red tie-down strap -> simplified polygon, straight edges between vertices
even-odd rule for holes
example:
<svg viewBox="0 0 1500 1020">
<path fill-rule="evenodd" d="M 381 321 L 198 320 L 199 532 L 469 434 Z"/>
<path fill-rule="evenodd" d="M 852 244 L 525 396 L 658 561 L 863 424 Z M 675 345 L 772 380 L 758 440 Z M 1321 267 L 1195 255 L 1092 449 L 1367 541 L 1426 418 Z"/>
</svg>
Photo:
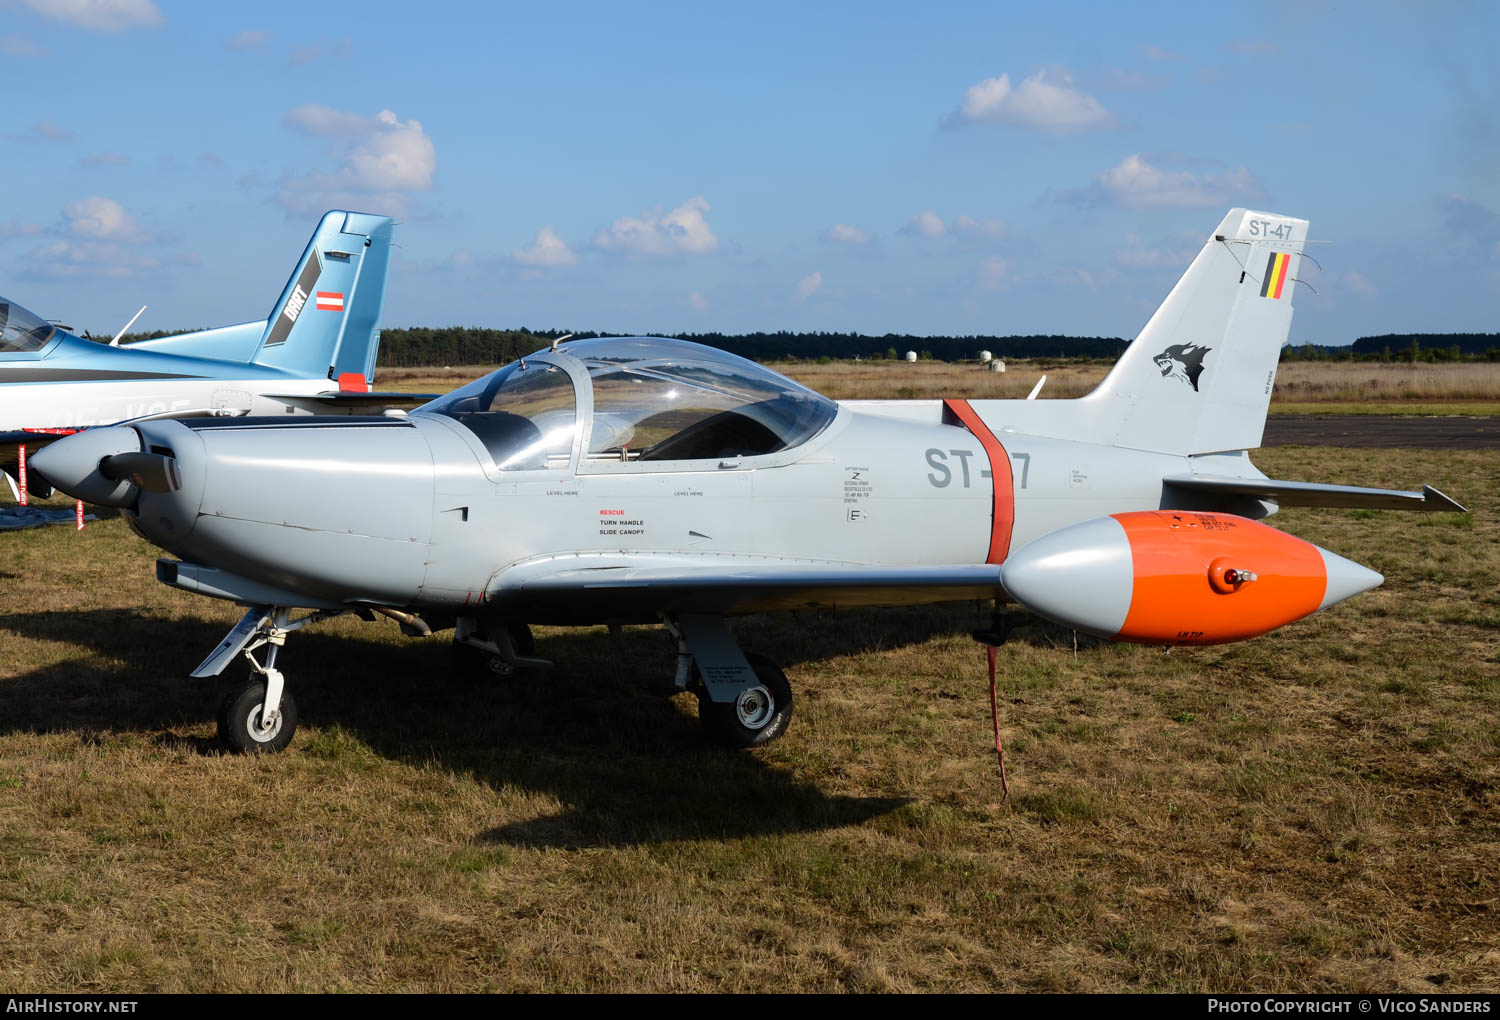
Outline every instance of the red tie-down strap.
<svg viewBox="0 0 1500 1020">
<path fill-rule="evenodd" d="M 1005 560 L 1009 552 L 1014 522 L 1015 506 L 1012 471 L 1008 454 L 1003 446 L 966 400 L 948 399 L 944 401 L 944 419 L 947 424 L 960 424 L 978 438 L 989 460 L 993 496 L 991 537 L 986 562 L 999 564 Z"/>
<path fill-rule="evenodd" d="M 986 563 L 1002 563 L 1008 555 L 1014 524 L 1014 483 L 1008 452 L 966 400 L 949 399 L 944 401 L 944 421 L 948 424 L 961 424 L 979 439 L 990 463 L 993 499 L 991 538 Z M 1001 802 L 990 807 L 996 809 L 1008 800 L 1010 795 L 998 714 L 998 695 L 996 677 L 996 646 L 988 643 L 987 650 L 989 688 L 994 740 L 1000 772 L 1002 795 Z"/>
</svg>

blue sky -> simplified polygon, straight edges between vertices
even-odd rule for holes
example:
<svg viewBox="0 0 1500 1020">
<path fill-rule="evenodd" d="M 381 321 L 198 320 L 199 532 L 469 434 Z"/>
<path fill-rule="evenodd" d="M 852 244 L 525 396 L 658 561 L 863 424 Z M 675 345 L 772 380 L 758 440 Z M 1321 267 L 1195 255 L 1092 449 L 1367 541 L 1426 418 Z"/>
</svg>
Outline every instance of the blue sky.
<svg viewBox="0 0 1500 1020">
<path fill-rule="evenodd" d="M 182 3 L 171 0 L 0 0 L 0 137 L 7 157 L 0 200 L 0 294 L 80 328 L 111 332 L 147 303 L 139 329 L 208 326 L 265 316 L 321 211 L 340 206 L 400 217 L 384 324 L 526 326 L 637 332 L 796 330 L 1133 336 L 1228 207 L 1239 205 L 1309 218 L 1319 269 L 1304 261 L 1292 341 L 1340 344 L 1373 332 L 1500 331 L 1500 74 L 1493 59 L 1500 21 L 1495 4 L 879 4 L 716 4 Z"/>
</svg>

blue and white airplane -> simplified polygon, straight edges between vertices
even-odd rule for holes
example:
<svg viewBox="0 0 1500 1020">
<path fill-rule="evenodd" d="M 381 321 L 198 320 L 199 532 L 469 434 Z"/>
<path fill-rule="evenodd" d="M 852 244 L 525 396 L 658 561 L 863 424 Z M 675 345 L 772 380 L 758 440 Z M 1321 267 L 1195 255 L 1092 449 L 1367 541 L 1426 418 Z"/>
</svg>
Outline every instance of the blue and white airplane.
<svg viewBox="0 0 1500 1020">
<path fill-rule="evenodd" d="M 143 418 L 214 416 L 379 413 L 392 404 L 421 402 L 432 395 L 372 392 L 371 388 L 394 221 L 389 217 L 346 211 L 325 213 L 267 319 L 124 345 L 108 344 L 79 337 L 0 296 L 0 447 L 39 446 L 73 430 Z M 6 471 L 6 480 L 18 494 L 21 489 Z"/>
</svg>

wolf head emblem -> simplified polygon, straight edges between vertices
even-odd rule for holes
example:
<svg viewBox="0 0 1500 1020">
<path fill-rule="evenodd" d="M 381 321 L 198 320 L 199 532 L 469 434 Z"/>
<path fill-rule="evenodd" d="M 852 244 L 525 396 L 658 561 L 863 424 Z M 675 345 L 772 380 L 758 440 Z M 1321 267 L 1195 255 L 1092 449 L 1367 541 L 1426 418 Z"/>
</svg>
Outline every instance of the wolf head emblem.
<svg viewBox="0 0 1500 1020">
<path fill-rule="evenodd" d="M 1153 359 L 1164 377 L 1177 378 L 1197 391 L 1199 379 L 1204 369 L 1203 358 L 1213 349 L 1194 344 L 1171 345 Z"/>
</svg>

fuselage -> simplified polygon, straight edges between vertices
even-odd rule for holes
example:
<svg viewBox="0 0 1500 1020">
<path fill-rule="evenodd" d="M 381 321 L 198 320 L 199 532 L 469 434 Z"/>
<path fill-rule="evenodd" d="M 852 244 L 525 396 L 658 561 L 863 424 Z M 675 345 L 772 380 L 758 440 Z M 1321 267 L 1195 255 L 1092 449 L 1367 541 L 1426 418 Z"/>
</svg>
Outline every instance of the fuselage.
<svg viewBox="0 0 1500 1020">
<path fill-rule="evenodd" d="M 227 414 L 287 414 L 308 411 L 282 396 L 325 393 L 334 386 L 327 378 L 312 378 L 262 365 L 104 345 L 60 331 L 40 350 L 0 352 L 0 432 L 44 428 L 79 428 L 110 424 L 148 415 L 211 411 Z"/>
<path fill-rule="evenodd" d="M 186 561 L 213 565 L 314 605 L 371 604 L 459 613 L 494 601 L 510 571 L 544 561 L 586 564 L 875 565 L 891 567 L 1002 563 L 1009 550 L 1068 524 L 1108 514 L 1163 506 L 1162 477 L 1185 470 L 1185 458 L 1023 434 L 996 420 L 983 437 L 946 410 L 864 410 L 838 405 L 740 358 L 724 369 L 700 348 L 691 353 L 710 367 L 652 362 L 618 385 L 610 358 L 582 360 L 562 352 L 531 357 L 529 367 L 491 385 L 481 381 L 403 418 L 286 420 L 208 419 L 139 423 L 139 449 L 171 451 L 185 483 L 172 493 L 142 492 L 128 512 L 138 532 Z M 493 396 L 526 374 L 551 373 L 552 396 Z M 735 387 L 764 399 L 712 415 L 684 409 L 718 400 Z M 634 406 L 660 381 L 667 409 Z M 707 396 L 683 396 L 709 370 L 718 371 Z M 762 420 L 787 431 L 777 442 L 759 438 Z M 519 422 L 531 429 L 528 447 L 503 430 Z M 473 412 L 479 401 L 528 413 Z M 552 605 L 546 618 L 561 619 L 573 610 Z M 600 611 L 579 599 L 579 617 Z"/>
</svg>

